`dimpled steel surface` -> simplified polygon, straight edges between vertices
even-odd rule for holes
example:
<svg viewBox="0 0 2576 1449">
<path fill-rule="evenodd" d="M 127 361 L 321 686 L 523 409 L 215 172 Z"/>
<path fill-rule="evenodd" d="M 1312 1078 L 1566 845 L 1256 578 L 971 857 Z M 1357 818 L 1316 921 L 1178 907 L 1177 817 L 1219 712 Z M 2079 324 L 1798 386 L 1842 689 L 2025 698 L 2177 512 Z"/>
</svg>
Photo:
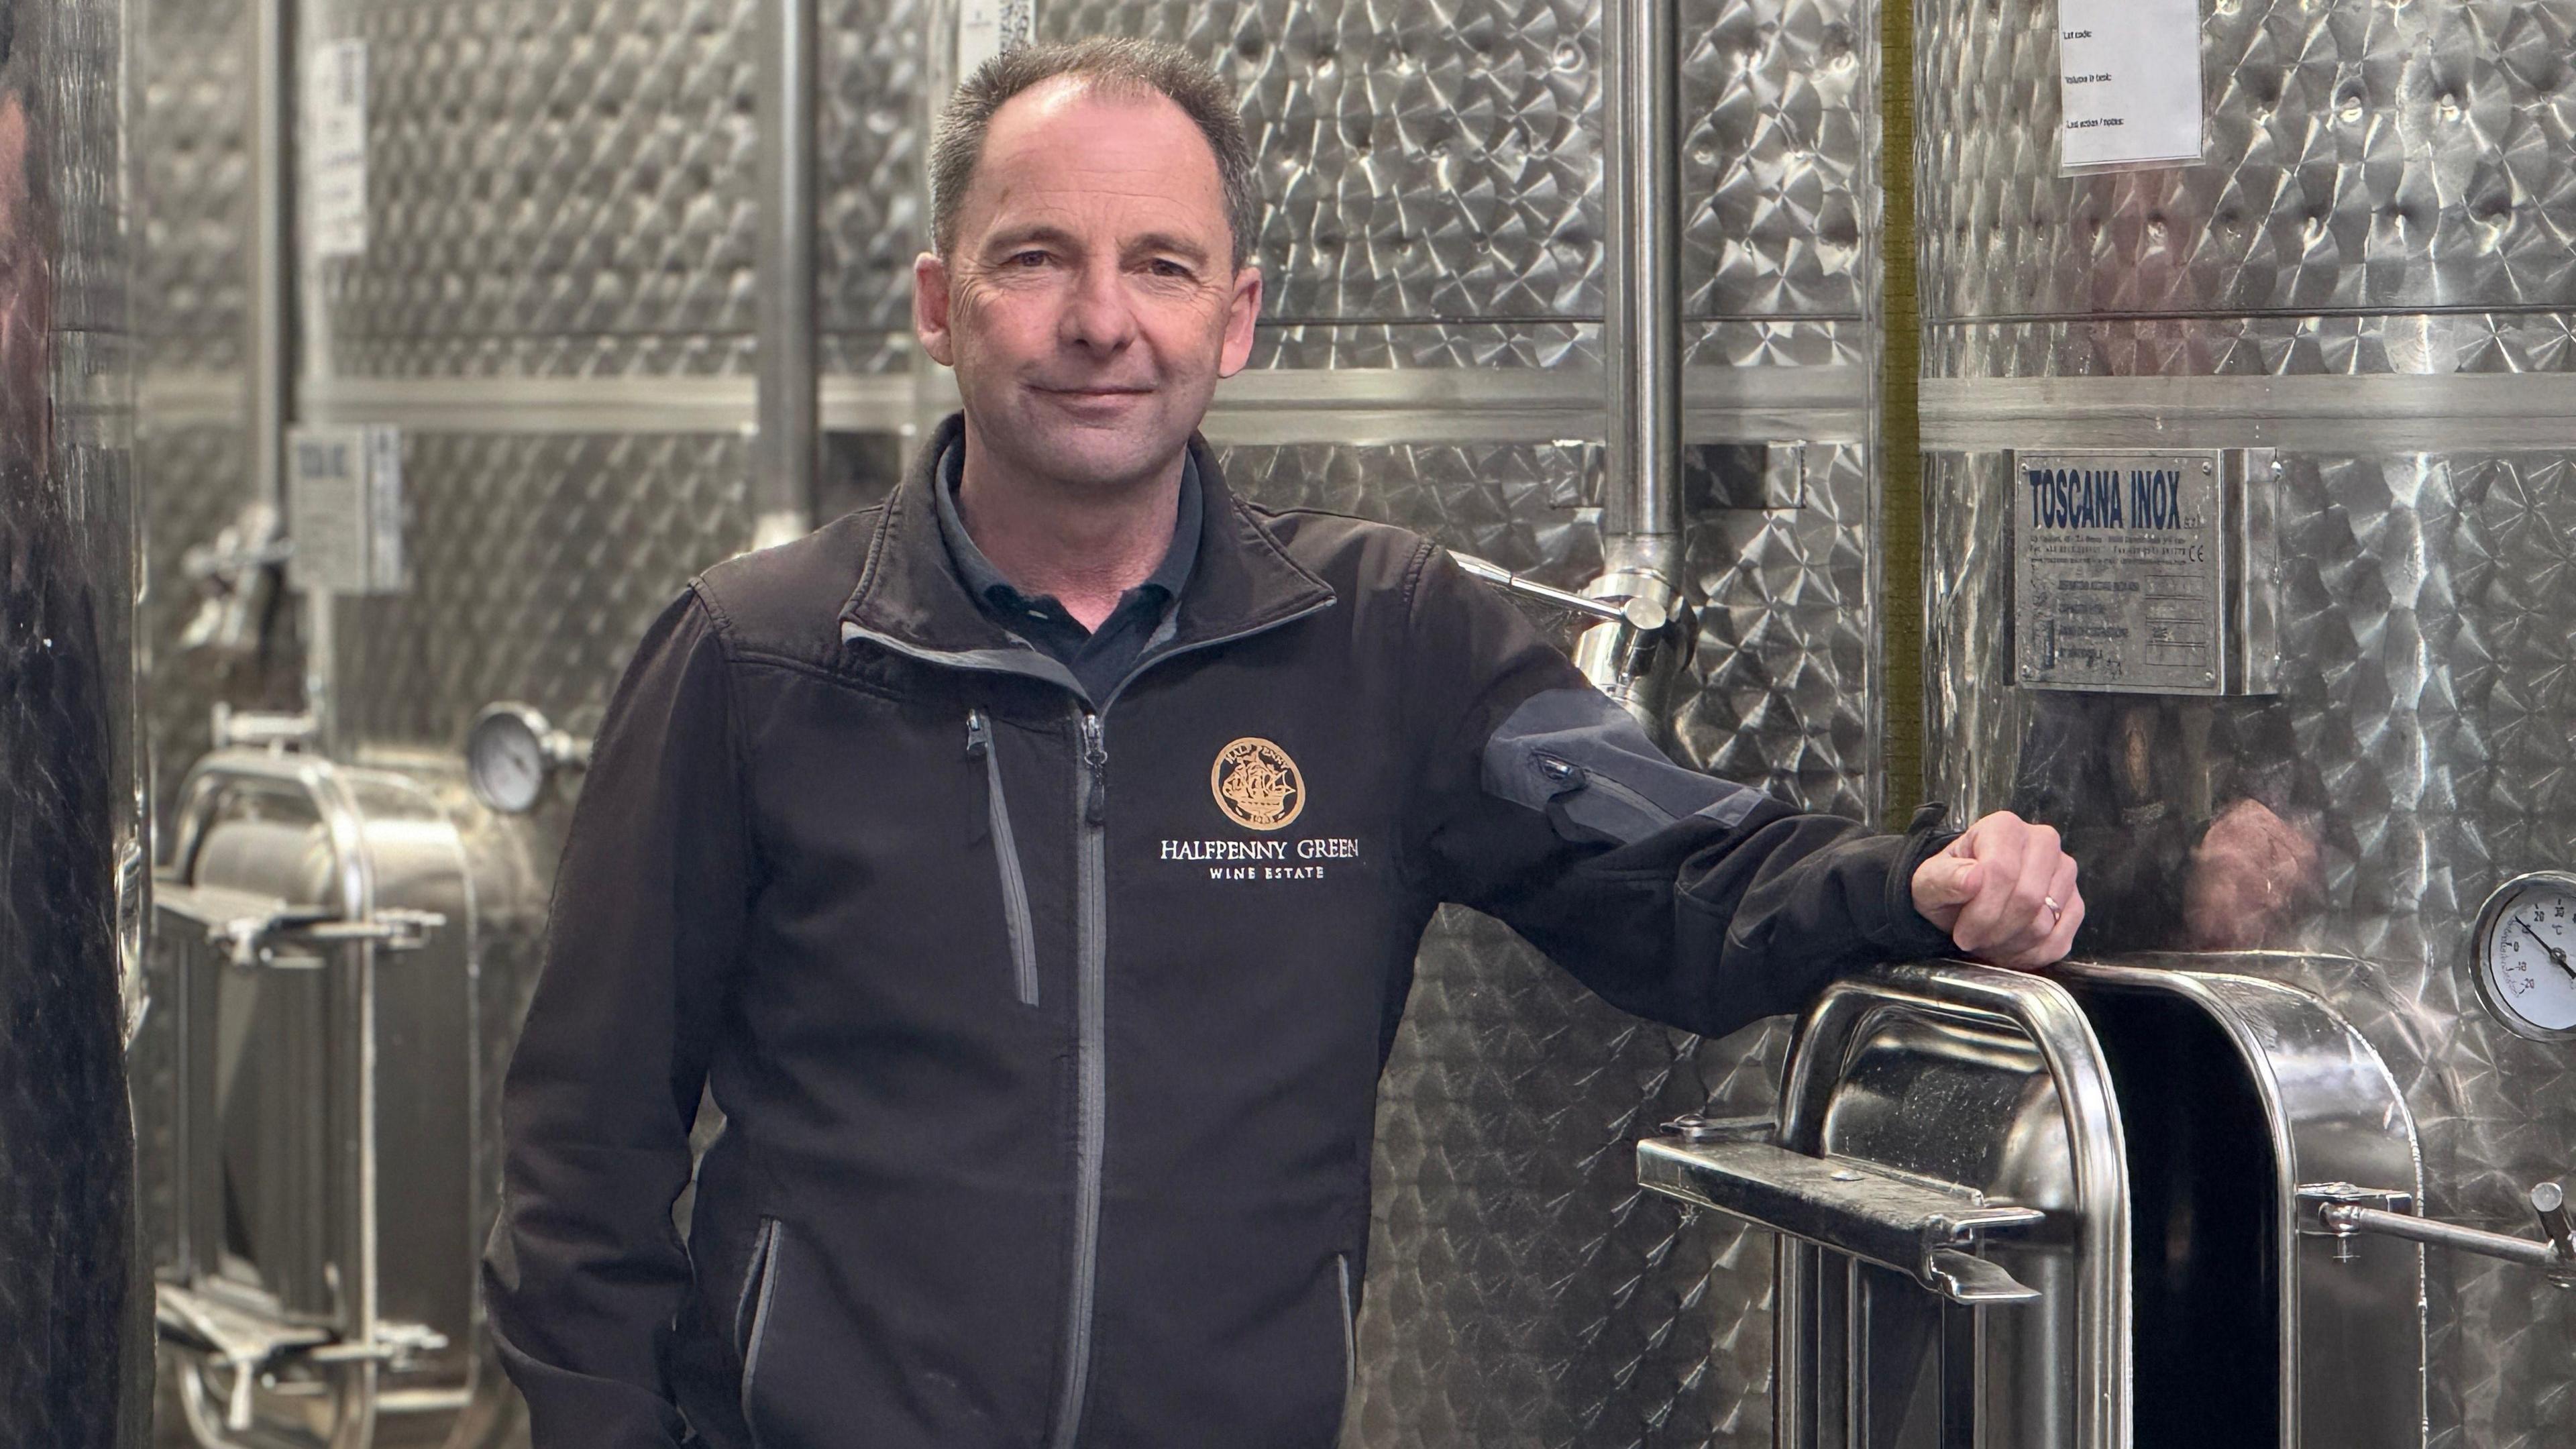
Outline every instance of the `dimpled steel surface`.
<svg viewBox="0 0 2576 1449">
<path fill-rule="evenodd" d="M 924 0 L 825 0 L 820 7 L 820 101 L 815 149 L 819 203 L 816 290 L 819 328 L 840 345 L 824 349 L 830 371 L 890 371 L 907 362 L 911 331 L 911 265 L 927 242 L 926 182 L 923 174 L 924 44 L 931 6 Z"/>
<path fill-rule="evenodd" d="M 579 734 L 595 730 L 608 695 L 645 629 L 693 575 L 748 546 L 753 528 L 744 440 L 733 435 L 578 435 L 417 434 L 403 445 L 405 532 L 411 553 L 412 587 L 404 594 L 341 601 L 342 683 L 351 737 L 365 745 L 456 747 L 476 710 L 496 700 L 519 700 Z"/>
<path fill-rule="evenodd" d="M 134 279 L 135 323 L 147 370 L 231 370 L 240 367 L 247 326 L 248 279 L 244 252 L 249 222 L 250 157 L 245 145 L 248 116 L 249 7 L 238 0 L 146 0 L 133 6 L 140 95 L 134 128 L 140 234 Z"/>
<path fill-rule="evenodd" d="M 754 308 L 756 6 L 748 0 L 568 0 L 545 4 L 398 3 L 394 0 L 332 0 L 326 39 L 361 39 L 368 45 L 368 240 L 362 257 L 320 261 L 331 372 L 350 377 L 697 375 L 749 371 Z"/>
<path fill-rule="evenodd" d="M 1598 186 L 1598 0 L 1285 0 L 1197 6 L 1184 0 L 1076 0 L 1038 8 L 1042 36 L 1141 35 L 1175 41 L 1214 60 L 1242 93 L 1268 205 L 1255 252 L 1272 284 L 1267 313 L 1276 321 L 1334 323 L 1599 318 L 1604 257 Z M 1861 319 L 1873 269 L 1861 236 L 1872 180 L 1874 107 L 1861 40 L 1876 11 L 1854 0 L 1688 0 L 1682 5 L 1686 314 Z"/>
<path fill-rule="evenodd" d="M 2576 257 L 2565 244 L 2572 179 L 2564 159 L 2576 118 L 2568 98 L 2576 6 L 2565 1 L 2398 5 L 2257 0 L 2214 8 L 2202 28 L 2208 123 L 2204 165 L 2070 183 L 2055 176 L 2059 109 L 2051 7 L 2017 2 L 1974 12 L 1944 3 L 1918 41 L 1925 161 L 1923 299 L 1926 319 L 2140 313 L 2230 315 L 2269 310 L 2564 309 L 2576 291 Z"/>
<path fill-rule="evenodd" d="M 2564 372 L 2575 366 L 2576 264 L 2564 243 L 2576 194 L 2568 97 L 2576 4 L 2252 3 L 2218 7 L 2203 23 L 2211 118 L 2205 165 L 2072 182 L 2055 177 L 2056 87 L 2047 8 L 1942 6 L 1921 40 L 1920 94 L 1934 145 L 1922 182 L 1928 372 L 1953 378 Z M 2157 750 L 2200 814 L 2269 790 L 2321 844 L 2315 897 L 2271 930 L 2263 953 L 2191 959 L 2302 984 L 2348 1016 L 2396 1072 L 2422 1135 L 2429 1215 L 2529 1235 L 2523 1189 L 2570 1173 L 2576 1087 L 2567 1049 L 2513 1037 L 2479 1008 L 2466 975 L 2469 926 L 2488 891 L 2511 875 L 2576 861 L 2576 792 L 2564 764 L 2576 741 L 2576 607 L 2569 604 L 2576 451 L 2497 453 L 2464 436 L 2454 452 L 2282 452 L 2283 673 L 2277 697 L 2181 705 Z M 2016 691 L 2007 677 L 2009 436 L 1985 451 L 1936 456 L 1927 470 L 1931 772 L 1944 794 L 1985 807 L 2062 783 L 2027 747 L 2034 727 L 2099 703 Z M 2576 1440 L 2575 1318 L 2535 1273 L 2437 1250 L 2428 1254 L 2429 1443 L 2440 1449 L 2532 1449 Z"/>
</svg>

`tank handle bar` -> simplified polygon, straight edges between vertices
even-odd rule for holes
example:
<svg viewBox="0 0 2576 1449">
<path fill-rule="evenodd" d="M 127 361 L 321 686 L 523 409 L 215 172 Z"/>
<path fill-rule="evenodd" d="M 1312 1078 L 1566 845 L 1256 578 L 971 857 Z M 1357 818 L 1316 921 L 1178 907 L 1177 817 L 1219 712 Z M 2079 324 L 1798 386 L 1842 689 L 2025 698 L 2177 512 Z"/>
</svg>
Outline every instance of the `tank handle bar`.
<svg viewBox="0 0 2576 1449">
<path fill-rule="evenodd" d="M 2047 1215 L 2035 1208 L 1991 1202 L 1978 1193 L 1894 1175 L 1858 1159 L 1805 1155 L 1748 1134 L 1728 1140 L 1721 1129 L 1692 1117 L 1671 1124 L 1677 1135 L 1638 1142 L 1637 1179 L 1645 1188 L 1908 1275 L 1933 1294 L 1967 1306 L 2033 1302 L 2042 1295 L 1975 1253 L 1986 1232 L 2041 1224 Z"/>
<path fill-rule="evenodd" d="M 2352 1260 L 2351 1238 L 2371 1233 L 2471 1253 L 2543 1269 L 2558 1287 L 2576 1287 L 2576 1223 L 2571 1223 L 2562 1186 L 2555 1182 L 2543 1182 L 2530 1189 L 2529 1200 L 2546 1238 L 2537 1240 L 2419 1217 L 2406 1210 L 2414 1205 L 2410 1194 L 2388 1190 L 2368 1189 L 2345 1183 L 2306 1184 L 2297 1189 L 2300 1202 L 2315 1211 L 2302 1219 L 2302 1234 L 2337 1239 L 2337 1261 Z"/>
</svg>

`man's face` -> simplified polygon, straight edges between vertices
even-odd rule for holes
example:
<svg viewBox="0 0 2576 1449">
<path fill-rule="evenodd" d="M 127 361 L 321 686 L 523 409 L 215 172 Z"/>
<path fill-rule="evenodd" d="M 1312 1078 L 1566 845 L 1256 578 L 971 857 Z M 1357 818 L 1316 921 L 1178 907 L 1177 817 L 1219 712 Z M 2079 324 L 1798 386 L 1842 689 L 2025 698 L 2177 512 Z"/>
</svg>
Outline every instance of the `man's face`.
<svg viewBox="0 0 2576 1449">
<path fill-rule="evenodd" d="M 1172 466 L 1208 407 L 1216 382 L 1246 365 L 1261 293 L 1258 269 L 1235 270 L 1222 186 L 1212 150 L 1183 111 L 1164 96 L 1097 96 L 1078 80 L 1060 77 L 1016 96 L 996 112 L 947 257 L 924 255 L 916 263 L 916 326 L 931 357 L 956 369 L 973 446 L 1024 477 L 1095 491 L 1148 481 Z"/>
</svg>

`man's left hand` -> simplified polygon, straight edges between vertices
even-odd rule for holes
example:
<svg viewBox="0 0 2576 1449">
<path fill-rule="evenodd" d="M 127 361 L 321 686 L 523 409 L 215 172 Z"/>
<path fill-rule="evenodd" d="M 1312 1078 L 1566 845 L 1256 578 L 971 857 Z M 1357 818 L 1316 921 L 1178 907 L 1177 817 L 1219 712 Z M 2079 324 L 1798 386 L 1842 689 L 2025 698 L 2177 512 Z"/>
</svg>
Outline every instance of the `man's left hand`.
<svg viewBox="0 0 2576 1449">
<path fill-rule="evenodd" d="M 2063 959 L 2086 911 L 2077 886 L 2077 863 L 2063 852 L 2057 830 L 2000 811 L 1984 817 L 1942 851 L 1924 860 L 1910 883 L 1915 907 L 1929 922 L 1949 934 L 1960 952 L 1989 964 L 2023 970 L 2036 969 Z"/>
</svg>

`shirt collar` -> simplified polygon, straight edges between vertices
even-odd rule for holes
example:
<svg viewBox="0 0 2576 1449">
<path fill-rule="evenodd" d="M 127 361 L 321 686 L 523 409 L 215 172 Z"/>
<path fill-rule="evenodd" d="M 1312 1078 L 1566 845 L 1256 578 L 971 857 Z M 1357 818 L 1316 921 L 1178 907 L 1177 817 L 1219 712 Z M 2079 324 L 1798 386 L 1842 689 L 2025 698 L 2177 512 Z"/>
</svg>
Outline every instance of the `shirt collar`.
<svg viewBox="0 0 2576 1449">
<path fill-rule="evenodd" d="M 943 451 L 934 474 L 934 494 L 940 531 L 956 569 L 971 593 L 979 601 L 1017 606 L 1031 601 L 996 568 L 972 538 L 956 506 L 955 493 L 962 478 L 963 436 Z M 1177 598 L 1188 581 L 1200 542 L 1204 507 L 1196 459 L 1186 452 L 1172 540 L 1158 566 L 1139 587 L 1160 590 L 1166 599 Z"/>
</svg>

